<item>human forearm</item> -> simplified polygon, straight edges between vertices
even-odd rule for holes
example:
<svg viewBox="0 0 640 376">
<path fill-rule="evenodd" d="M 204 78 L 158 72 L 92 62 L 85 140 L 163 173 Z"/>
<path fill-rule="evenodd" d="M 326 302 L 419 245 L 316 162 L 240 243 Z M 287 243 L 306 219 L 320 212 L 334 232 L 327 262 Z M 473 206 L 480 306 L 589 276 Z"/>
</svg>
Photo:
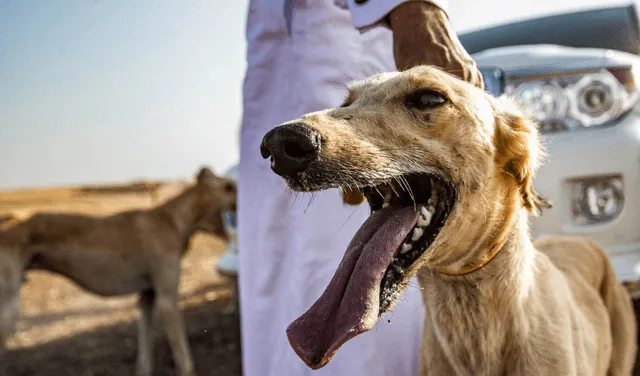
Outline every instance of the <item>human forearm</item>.
<svg viewBox="0 0 640 376">
<path fill-rule="evenodd" d="M 482 76 L 478 70 L 475 63 L 461 44 L 449 23 L 447 14 L 441 9 L 431 3 L 423 1 L 409 1 L 399 5 L 389 15 L 390 26 L 393 32 L 393 46 L 397 70 L 405 70 L 414 66 L 424 64 L 435 65 L 452 74 L 479 87 L 483 87 Z"/>
</svg>

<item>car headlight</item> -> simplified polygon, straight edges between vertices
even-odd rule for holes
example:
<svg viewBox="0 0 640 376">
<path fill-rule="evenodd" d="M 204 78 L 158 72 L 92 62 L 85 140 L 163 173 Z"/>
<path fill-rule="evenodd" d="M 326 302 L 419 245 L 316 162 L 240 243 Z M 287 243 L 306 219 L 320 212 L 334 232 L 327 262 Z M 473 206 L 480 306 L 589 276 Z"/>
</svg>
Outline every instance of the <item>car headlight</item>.
<svg viewBox="0 0 640 376">
<path fill-rule="evenodd" d="M 630 111 L 639 99 L 639 91 L 636 83 L 637 67 L 623 67 L 576 73 L 561 73 L 539 77 L 530 77 L 509 79 L 505 88 L 505 93 L 519 100 L 524 106 L 525 112 L 538 122 L 542 133 L 584 129 L 608 124 Z"/>
<path fill-rule="evenodd" d="M 612 221 L 620 214 L 624 205 L 624 190 L 622 176 L 607 176 L 605 177 L 595 177 L 584 179 L 578 179 L 572 182 L 572 216 L 575 223 L 582 225 L 600 224 Z"/>
</svg>

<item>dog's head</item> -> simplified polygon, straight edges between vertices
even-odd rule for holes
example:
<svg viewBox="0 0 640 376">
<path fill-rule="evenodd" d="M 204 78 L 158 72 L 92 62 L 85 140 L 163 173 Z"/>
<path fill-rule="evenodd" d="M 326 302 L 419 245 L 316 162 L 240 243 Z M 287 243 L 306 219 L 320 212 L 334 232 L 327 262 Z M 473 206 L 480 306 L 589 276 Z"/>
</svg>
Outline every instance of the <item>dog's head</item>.
<svg viewBox="0 0 640 376">
<path fill-rule="evenodd" d="M 201 213 L 201 218 L 197 225 L 197 230 L 211 233 L 224 238 L 227 236 L 221 215 L 225 211 L 236 211 L 236 183 L 229 179 L 216 176 L 210 169 L 205 167 L 200 169 L 196 176 L 196 183 L 194 189 L 197 192 L 199 212 Z"/>
<path fill-rule="evenodd" d="M 390 309 L 418 268 L 443 269 L 464 267 L 471 259 L 472 251 L 480 246 L 491 246 L 508 220 L 522 209 L 536 213 L 545 203 L 534 191 L 532 181 L 542 153 L 535 124 L 523 116 L 519 109 L 507 99 L 496 99 L 476 88 L 433 67 L 422 66 L 400 73 L 380 74 L 352 85 L 342 107 L 309 114 L 277 127 L 266 134 L 261 145 L 262 156 L 271 159 L 271 168 L 285 180 L 290 188 L 297 191 L 312 191 L 338 187 L 343 188 L 345 201 L 353 204 L 368 200 L 372 214 L 354 237 L 334 278 L 324 294 L 308 312 L 288 328 L 288 334 L 294 348 L 310 367 L 318 368 L 326 364 L 338 347 L 348 339 L 371 328 L 381 313 Z"/>
</svg>

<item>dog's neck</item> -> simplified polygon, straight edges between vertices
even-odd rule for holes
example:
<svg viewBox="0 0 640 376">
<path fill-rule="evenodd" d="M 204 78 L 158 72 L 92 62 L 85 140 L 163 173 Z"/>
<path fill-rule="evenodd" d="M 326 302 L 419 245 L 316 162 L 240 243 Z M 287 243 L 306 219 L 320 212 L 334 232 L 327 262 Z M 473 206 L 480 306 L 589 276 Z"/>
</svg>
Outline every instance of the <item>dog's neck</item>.
<svg viewBox="0 0 640 376">
<path fill-rule="evenodd" d="M 502 245 L 493 258 L 481 268 L 471 273 L 455 276 L 443 274 L 427 269 L 421 270 L 419 274 L 426 310 L 426 324 L 435 330 L 444 354 L 458 374 L 483 374 L 482 370 L 500 369 L 503 358 L 503 351 L 509 338 L 516 335 L 513 330 L 523 324 L 517 324 L 523 319 L 522 304 L 529 296 L 529 292 L 534 282 L 533 266 L 535 253 L 528 231 L 528 215 L 523 209 L 518 211 L 505 225 L 504 238 L 496 242 Z M 475 251 L 478 256 L 491 252 L 491 242 Z"/>
<path fill-rule="evenodd" d="M 154 209 L 155 212 L 169 219 L 169 221 L 181 238 L 188 238 L 197 230 L 197 226 L 204 214 L 202 209 L 199 204 L 197 187 L 190 187 L 179 195 Z"/>
</svg>

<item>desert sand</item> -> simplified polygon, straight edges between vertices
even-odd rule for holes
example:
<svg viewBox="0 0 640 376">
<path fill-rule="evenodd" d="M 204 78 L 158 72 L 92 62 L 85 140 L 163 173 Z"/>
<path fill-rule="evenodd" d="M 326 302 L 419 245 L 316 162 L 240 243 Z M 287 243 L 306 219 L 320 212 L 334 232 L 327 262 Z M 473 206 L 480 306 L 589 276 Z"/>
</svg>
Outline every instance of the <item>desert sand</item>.
<svg viewBox="0 0 640 376">
<path fill-rule="evenodd" d="M 28 280 L 21 289 L 22 309 L 17 333 L 8 344 L 8 350 L 0 356 L 0 376 L 109 376 L 133 374 L 136 349 L 136 320 L 138 316 L 135 296 L 105 299 L 84 291 L 65 278 L 46 272 L 35 271 L 27 273 Z M 225 244 L 221 239 L 205 234 L 197 234 L 182 264 L 181 301 L 198 376 L 224 376 L 241 375 L 238 313 L 228 310 L 234 294 L 230 281 L 218 275 L 214 268 L 214 263 L 224 250 Z M 8 213 L 20 217 L 27 217 L 36 211 L 59 212 L 78 212 L 96 215 L 103 215 L 134 208 L 147 208 L 180 192 L 187 183 L 182 182 L 152 183 L 157 189 L 157 197 L 153 197 L 144 184 L 139 183 L 117 186 L 101 186 L 5 191 L 0 191 L 0 216 Z M 156 375 L 175 375 L 167 343 L 162 336 L 158 336 L 156 355 Z"/>
</svg>

